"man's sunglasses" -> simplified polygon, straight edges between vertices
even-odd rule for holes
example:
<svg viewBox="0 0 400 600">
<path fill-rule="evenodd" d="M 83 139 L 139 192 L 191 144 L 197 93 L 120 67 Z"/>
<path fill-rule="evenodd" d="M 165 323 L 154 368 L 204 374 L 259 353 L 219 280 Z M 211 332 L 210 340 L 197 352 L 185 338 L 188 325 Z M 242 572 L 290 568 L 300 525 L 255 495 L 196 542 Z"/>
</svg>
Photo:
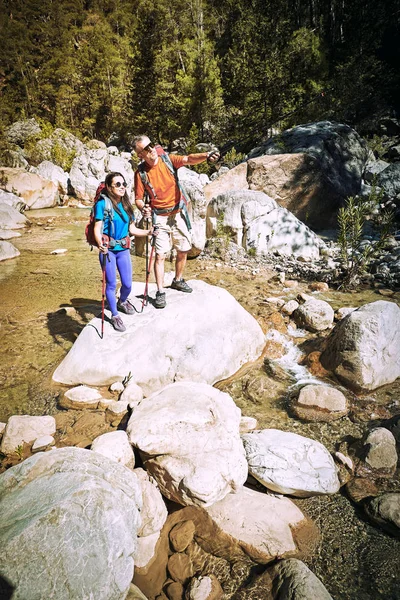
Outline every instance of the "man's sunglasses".
<svg viewBox="0 0 400 600">
<path fill-rule="evenodd" d="M 154 147 L 155 146 L 151 144 L 153 143 L 149 143 L 145 148 L 143 148 L 141 152 L 144 152 L 149 153 L 153 151 Z"/>
<path fill-rule="evenodd" d="M 119 182 L 119 181 L 114 184 L 113 183 L 113 187 L 119 188 L 121 187 L 125 187 L 126 189 L 127 185 L 125 182 Z"/>
</svg>

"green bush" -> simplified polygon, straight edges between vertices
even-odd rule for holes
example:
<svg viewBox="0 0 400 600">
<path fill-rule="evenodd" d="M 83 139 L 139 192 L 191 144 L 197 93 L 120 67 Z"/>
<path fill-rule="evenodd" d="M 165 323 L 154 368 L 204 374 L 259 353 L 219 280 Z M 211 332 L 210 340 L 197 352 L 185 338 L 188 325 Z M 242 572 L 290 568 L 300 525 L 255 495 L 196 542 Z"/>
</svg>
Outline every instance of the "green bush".
<svg viewBox="0 0 400 600">
<path fill-rule="evenodd" d="M 389 237 L 392 233 L 394 225 L 394 211 L 384 207 L 381 203 L 383 195 L 383 190 L 378 191 L 374 181 L 371 193 L 367 198 L 353 197 L 346 198 L 345 206 L 339 209 L 338 218 L 339 232 L 338 241 L 340 248 L 343 272 L 343 277 L 340 287 L 346 289 L 355 288 L 364 274 L 368 271 L 368 265 L 384 248 Z M 377 234 L 378 239 L 372 244 L 363 244 L 363 232 L 367 220 L 371 223 Z"/>
</svg>

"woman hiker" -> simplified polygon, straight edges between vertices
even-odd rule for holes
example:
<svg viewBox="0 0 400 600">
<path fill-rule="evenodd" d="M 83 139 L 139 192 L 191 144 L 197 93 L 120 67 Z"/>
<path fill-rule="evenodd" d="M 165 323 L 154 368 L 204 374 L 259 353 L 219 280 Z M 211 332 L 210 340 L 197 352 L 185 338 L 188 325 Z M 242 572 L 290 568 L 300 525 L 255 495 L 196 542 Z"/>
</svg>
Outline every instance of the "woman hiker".
<svg viewBox="0 0 400 600">
<path fill-rule="evenodd" d="M 115 330 L 123 332 L 126 328 L 118 311 L 131 315 L 136 311 L 128 299 L 132 286 L 132 267 L 130 253 L 130 235 L 145 236 L 152 236 L 152 229 L 144 230 L 136 227 L 133 211 L 126 189 L 127 185 L 123 175 L 118 172 L 110 172 L 105 179 L 105 186 L 95 206 L 94 215 L 95 220 L 94 235 L 100 251 L 99 256 L 101 267 L 105 269 L 106 283 L 106 297 L 111 313 L 111 323 Z M 117 269 L 119 274 L 121 282 L 120 297 L 116 302 Z M 104 195 L 110 199 L 112 206 L 112 216 L 109 213 Z"/>
</svg>

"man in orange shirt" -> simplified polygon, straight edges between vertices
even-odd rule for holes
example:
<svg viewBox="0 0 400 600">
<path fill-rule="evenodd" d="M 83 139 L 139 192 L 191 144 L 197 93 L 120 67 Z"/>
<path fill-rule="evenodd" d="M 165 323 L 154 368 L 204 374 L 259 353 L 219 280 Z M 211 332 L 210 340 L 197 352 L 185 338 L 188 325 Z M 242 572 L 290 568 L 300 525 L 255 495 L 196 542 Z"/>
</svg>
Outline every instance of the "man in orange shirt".
<svg viewBox="0 0 400 600">
<path fill-rule="evenodd" d="M 144 161 L 135 174 L 135 201 L 136 205 L 146 219 L 150 218 L 153 211 L 153 223 L 158 225 L 158 234 L 155 239 L 155 248 L 156 256 L 154 268 L 157 289 L 155 304 L 156 308 L 164 308 L 166 304 L 166 297 L 164 289 L 164 267 L 165 259 L 172 246 L 177 252 L 175 267 L 175 277 L 170 288 L 189 293 L 193 291 L 182 277 L 188 252 L 191 248 L 191 242 L 190 225 L 181 210 L 182 204 L 181 191 L 176 178 L 159 155 L 156 148 L 147 136 L 141 135 L 133 139 L 133 148 L 139 157 Z M 206 152 L 184 156 L 171 154 L 169 158 L 175 170 L 187 165 L 196 165 L 207 160 L 211 163 L 217 162 L 219 156 L 218 152 Z M 139 170 L 144 170 L 148 183 L 145 187 Z M 149 197 L 150 205 L 145 203 L 146 193 Z"/>
</svg>

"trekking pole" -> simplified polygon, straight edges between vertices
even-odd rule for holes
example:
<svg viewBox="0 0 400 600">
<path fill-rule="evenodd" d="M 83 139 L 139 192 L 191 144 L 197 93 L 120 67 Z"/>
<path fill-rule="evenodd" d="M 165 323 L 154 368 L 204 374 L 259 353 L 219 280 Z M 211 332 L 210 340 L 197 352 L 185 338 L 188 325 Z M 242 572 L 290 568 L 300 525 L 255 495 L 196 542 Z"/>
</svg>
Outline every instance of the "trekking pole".
<svg viewBox="0 0 400 600">
<path fill-rule="evenodd" d="M 155 247 L 155 240 L 156 234 L 154 233 L 157 229 L 158 225 L 154 225 L 153 232 L 151 242 L 151 249 L 150 256 L 148 262 L 146 266 L 146 277 L 144 295 L 143 293 L 142 311 L 144 306 L 147 306 L 148 302 L 148 286 L 149 278 L 153 260 L 153 256 Z"/>
<path fill-rule="evenodd" d="M 105 300 L 106 277 L 106 272 L 105 268 L 106 264 L 106 260 L 110 261 L 110 259 L 108 253 L 103 255 L 102 266 L 102 305 L 101 326 L 101 339 L 103 339 L 104 329 L 104 320 Z"/>
</svg>

